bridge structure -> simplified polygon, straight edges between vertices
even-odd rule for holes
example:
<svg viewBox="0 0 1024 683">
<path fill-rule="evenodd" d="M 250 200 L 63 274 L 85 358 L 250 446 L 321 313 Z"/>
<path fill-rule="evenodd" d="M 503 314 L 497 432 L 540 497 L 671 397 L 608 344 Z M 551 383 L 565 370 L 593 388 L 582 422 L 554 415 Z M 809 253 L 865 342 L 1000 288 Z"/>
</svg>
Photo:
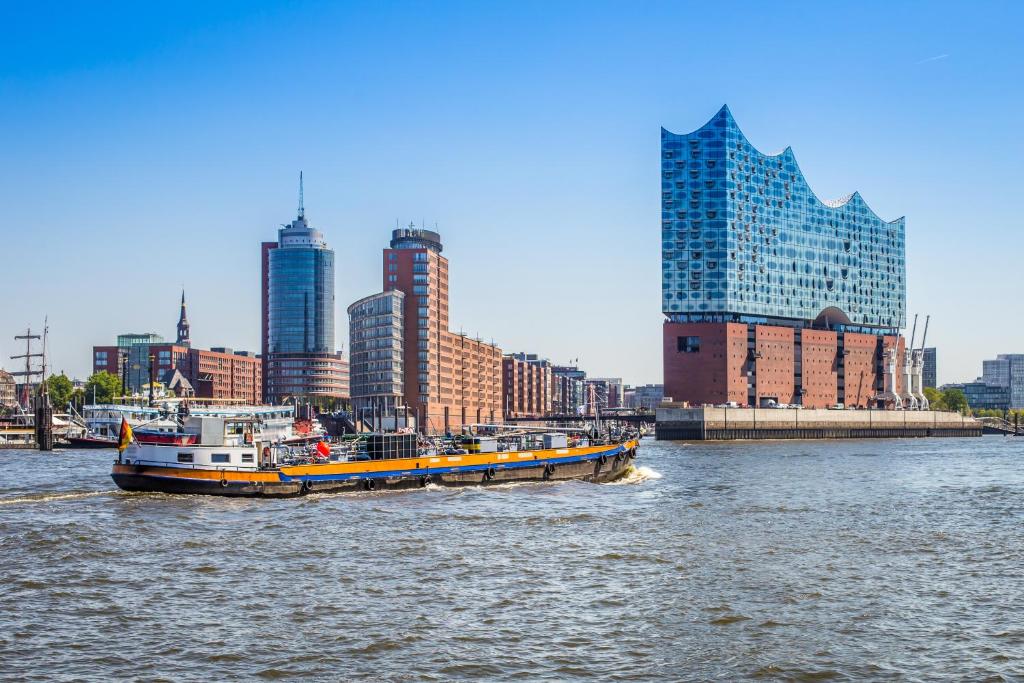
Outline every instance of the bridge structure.
<svg viewBox="0 0 1024 683">
<path fill-rule="evenodd" d="M 1024 425 L 1021 425 L 1017 419 L 1012 423 L 1002 418 L 996 417 L 978 417 L 977 420 L 983 424 L 983 433 L 988 434 L 998 434 L 1007 435 L 1024 436 Z"/>
</svg>

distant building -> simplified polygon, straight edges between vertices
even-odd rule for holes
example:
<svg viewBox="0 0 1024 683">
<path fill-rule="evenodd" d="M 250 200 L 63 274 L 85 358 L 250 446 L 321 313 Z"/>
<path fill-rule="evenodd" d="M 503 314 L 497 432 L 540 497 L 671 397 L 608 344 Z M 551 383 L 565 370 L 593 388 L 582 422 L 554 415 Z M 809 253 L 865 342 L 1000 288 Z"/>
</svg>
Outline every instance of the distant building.
<svg viewBox="0 0 1024 683">
<path fill-rule="evenodd" d="M 937 368 L 936 347 L 930 347 L 923 350 L 922 382 L 924 387 L 937 388 Z"/>
<path fill-rule="evenodd" d="M 348 306 L 349 324 L 349 344 L 352 404 L 356 415 L 361 416 L 367 409 L 376 410 L 379 414 L 392 415 L 396 408 L 405 406 L 404 336 L 405 332 L 404 316 L 405 294 L 396 289 L 365 297 Z"/>
<path fill-rule="evenodd" d="M 268 403 L 278 404 L 289 398 L 317 402 L 347 399 L 349 395 L 347 363 L 335 348 L 335 323 L 334 252 L 329 248 L 321 232 L 310 227 L 304 213 L 300 178 L 300 201 L 297 218 L 279 230 L 277 242 L 262 242 L 262 352 L 264 395 Z"/>
<path fill-rule="evenodd" d="M 502 416 L 502 352 L 497 346 L 449 331 L 449 262 L 442 254 L 441 236 L 437 232 L 417 229 L 411 224 L 408 228 L 394 229 L 389 247 L 383 250 L 383 295 L 398 291 L 404 295 L 402 316 L 389 312 L 380 323 L 384 327 L 401 323 L 403 363 L 377 369 L 381 383 L 404 389 L 403 404 L 410 409 L 425 433 L 453 431 L 467 424 L 500 421 Z M 360 302 L 379 301 L 378 294 L 355 303 L 357 317 L 365 314 L 358 310 Z M 361 361 L 359 378 L 368 368 Z M 392 338 L 390 349 L 397 348 Z"/>
<path fill-rule="evenodd" d="M 17 403 L 17 397 L 16 388 L 17 384 L 13 376 L 8 372 L 0 369 L 0 408 L 13 408 Z"/>
<path fill-rule="evenodd" d="M 901 354 L 905 345 L 899 332 L 905 325 L 905 219 L 885 221 L 873 212 L 857 192 L 834 201 L 821 202 L 808 185 L 790 148 L 772 156 L 758 151 L 745 137 L 726 106 L 697 130 L 681 135 L 661 129 L 661 211 L 663 346 L 665 391 L 675 400 L 698 404 L 731 402 L 755 406 L 772 402 L 820 407 L 838 404 L 866 407 L 892 382 L 897 393 L 904 393 L 901 377 L 890 375 L 881 359 L 894 349 Z"/>
<path fill-rule="evenodd" d="M 1024 409 L 1024 354 L 999 354 L 996 359 L 983 361 L 983 373 L 981 381 L 989 385 L 1008 388 L 1008 408 L 1013 409 Z"/>
<path fill-rule="evenodd" d="M 141 386 L 149 381 L 148 366 L 149 346 L 165 345 L 164 338 L 160 334 L 150 333 L 125 333 L 117 336 L 117 344 L 113 346 L 93 346 L 93 373 L 104 371 L 119 377 L 125 387 L 135 387 L 137 392 Z"/>
<path fill-rule="evenodd" d="M 982 409 L 1005 410 L 1009 408 L 1010 400 L 1010 389 L 1007 387 L 989 384 L 979 379 L 973 382 L 942 385 L 942 390 L 951 389 L 958 389 L 963 392 L 970 408 L 975 410 Z"/>
<path fill-rule="evenodd" d="M 624 407 L 624 386 L 621 378 L 591 378 L 587 381 L 602 383 L 604 385 L 603 392 L 603 400 L 600 404 L 602 408 L 613 408 Z"/>
<path fill-rule="evenodd" d="M 233 399 L 253 404 L 262 403 L 262 365 L 255 353 L 220 347 L 207 350 L 190 348 L 189 329 L 183 297 L 179 317 L 177 343 L 167 343 L 160 335 L 153 333 L 139 334 L 133 333 L 118 335 L 116 346 L 93 346 L 93 372 L 105 371 L 120 377 L 125 394 L 146 396 L 151 377 L 158 382 L 166 379 L 176 385 L 170 390 L 177 394 L 206 398 Z M 175 375 L 176 370 L 186 380 L 183 384 Z"/>
<path fill-rule="evenodd" d="M 535 354 L 518 353 L 505 355 L 502 360 L 503 388 L 503 404 L 504 414 L 509 417 L 543 417 L 552 413 L 552 365 L 549 360 L 541 358 Z"/>
<path fill-rule="evenodd" d="M 664 399 L 664 385 L 658 384 L 649 384 L 630 388 L 626 392 L 627 399 L 625 407 L 637 409 L 649 410 L 653 411 Z"/>
<path fill-rule="evenodd" d="M 552 413 L 559 415 L 575 415 L 580 413 L 586 408 L 586 404 L 590 390 L 586 385 L 586 372 L 579 369 L 575 366 L 552 366 Z"/>
</svg>

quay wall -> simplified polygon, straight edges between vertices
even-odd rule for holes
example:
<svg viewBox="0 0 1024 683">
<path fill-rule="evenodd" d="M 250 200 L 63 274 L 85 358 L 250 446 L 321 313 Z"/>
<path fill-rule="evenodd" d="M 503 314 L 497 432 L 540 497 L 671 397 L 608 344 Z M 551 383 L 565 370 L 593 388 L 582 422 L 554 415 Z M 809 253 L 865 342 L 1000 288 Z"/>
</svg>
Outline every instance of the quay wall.
<svg viewBox="0 0 1024 683">
<path fill-rule="evenodd" d="M 979 421 L 953 412 L 931 411 L 831 410 L 824 409 L 679 407 L 664 405 L 656 410 L 656 439 L 661 440 L 807 439 L 935 437 L 958 437 L 981 436 L 983 425 Z"/>
</svg>

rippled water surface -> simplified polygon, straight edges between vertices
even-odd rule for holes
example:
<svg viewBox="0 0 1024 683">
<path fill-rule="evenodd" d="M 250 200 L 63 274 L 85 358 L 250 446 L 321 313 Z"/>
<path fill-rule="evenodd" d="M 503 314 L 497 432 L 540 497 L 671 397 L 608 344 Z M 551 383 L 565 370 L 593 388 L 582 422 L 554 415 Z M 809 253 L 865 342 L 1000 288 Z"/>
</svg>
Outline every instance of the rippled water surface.
<svg viewBox="0 0 1024 683">
<path fill-rule="evenodd" d="M 271 501 L 121 493 L 109 480 L 110 453 L 0 451 L 0 679 L 219 680 L 262 678 L 417 680 L 685 680 L 717 678 L 1010 680 L 1024 674 L 1024 438 L 985 437 L 980 439 L 687 444 L 644 441 L 632 478 L 619 484 L 562 483 L 327 496 Z"/>
</svg>

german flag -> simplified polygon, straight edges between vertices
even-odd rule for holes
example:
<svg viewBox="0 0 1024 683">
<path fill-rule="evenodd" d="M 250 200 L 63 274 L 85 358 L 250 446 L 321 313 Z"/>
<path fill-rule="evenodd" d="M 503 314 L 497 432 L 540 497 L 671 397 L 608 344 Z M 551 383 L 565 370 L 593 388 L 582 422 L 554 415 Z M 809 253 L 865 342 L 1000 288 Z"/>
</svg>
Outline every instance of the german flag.
<svg viewBox="0 0 1024 683">
<path fill-rule="evenodd" d="M 123 453 L 125 449 L 129 446 L 133 439 L 133 432 L 126 418 L 122 417 L 122 422 L 120 428 L 118 446 L 118 452 Z"/>
</svg>

